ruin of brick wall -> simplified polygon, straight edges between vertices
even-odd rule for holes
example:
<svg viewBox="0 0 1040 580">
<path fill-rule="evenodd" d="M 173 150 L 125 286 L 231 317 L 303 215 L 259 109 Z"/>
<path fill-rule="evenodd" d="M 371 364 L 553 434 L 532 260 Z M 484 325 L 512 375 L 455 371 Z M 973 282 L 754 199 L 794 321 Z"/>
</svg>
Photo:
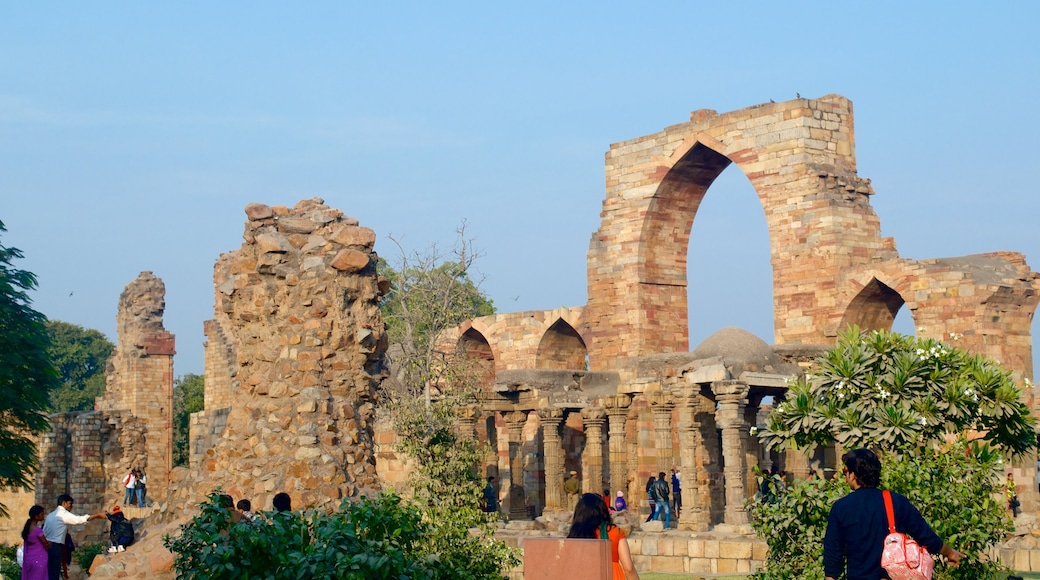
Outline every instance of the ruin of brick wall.
<svg viewBox="0 0 1040 580">
<path fill-rule="evenodd" d="M 386 338 L 377 300 L 388 287 L 376 274 L 375 232 L 318 199 L 302 201 L 292 208 L 252 204 L 246 207 L 245 241 L 239 250 L 221 256 L 213 269 L 216 294 L 214 320 L 207 323 L 205 411 L 192 417 L 191 467 L 178 484 L 177 502 L 192 502 L 219 486 L 236 499 L 250 498 L 255 509 L 269 509 L 274 493 L 288 492 L 296 505 L 323 505 L 381 489 L 376 470 L 373 428 L 374 400 L 380 381 L 386 376 L 385 361 Z"/>
<path fill-rule="evenodd" d="M 35 502 L 49 511 L 55 508 L 58 495 L 69 494 L 76 500 L 75 513 L 88 514 L 111 510 L 111 505 L 122 504 L 124 489 L 121 480 L 146 446 L 147 426 L 145 422 L 125 411 L 92 411 L 58 414 L 50 416 L 51 429 L 42 436 L 39 448 L 40 471 L 37 475 L 35 489 Z M 107 523 L 96 521 L 82 527 L 76 526 L 71 530 L 76 541 L 104 541 L 106 537 Z M 154 488 L 149 474 L 149 495 L 160 491 Z"/>
</svg>

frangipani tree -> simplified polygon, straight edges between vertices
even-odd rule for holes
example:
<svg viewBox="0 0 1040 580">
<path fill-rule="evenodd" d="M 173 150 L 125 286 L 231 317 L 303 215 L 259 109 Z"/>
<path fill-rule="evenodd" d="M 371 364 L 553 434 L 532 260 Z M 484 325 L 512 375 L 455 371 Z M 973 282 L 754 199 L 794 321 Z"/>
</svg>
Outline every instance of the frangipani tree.
<svg viewBox="0 0 1040 580">
<path fill-rule="evenodd" d="M 804 378 L 791 382 L 786 398 L 775 407 L 758 438 L 768 447 L 810 453 L 817 447 L 836 443 L 845 449 L 869 447 L 881 454 L 883 466 L 881 486 L 906 495 L 920 510 L 938 535 L 967 556 L 958 568 L 948 568 L 940 562 L 934 577 L 938 580 L 988 580 L 1007 577 L 1007 570 L 987 555 L 1014 528 L 998 488 L 1006 460 L 1036 449 L 1035 419 L 1031 416 L 1012 374 L 996 362 L 933 339 L 922 339 L 881 331 L 863 332 L 852 326 L 841 335 L 837 344 L 820 357 Z M 831 504 L 850 490 L 841 477 L 826 481 L 797 482 L 774 501 L 751 500 L 748 507 L 753 528 L 770 544 L 766 568 L 752 575 L 755 580 L 823 580 L 822 541 Z"/>
<path fill-rule="evenodd" d="M 841 336 L 837 344 L 818 359 L 816 367 L 791 384 L 786 399 L 776 406 L 765 429 L 759 432 L 759 439 L 769 447 L 806 450 L 835 442 L 847 449 L 858 447 L 893 450 L 944 445 L 953 437 L 963 436 L 994 448 L 1006 456 L 1017 456 L 1036 447 L 1036 423 L 1022 399 L 1022 393 L 1010 371 L 991 360 L 933 339 L 923 339 L 882 331 L 862 332 L 852 325 Z"/>
</svg>

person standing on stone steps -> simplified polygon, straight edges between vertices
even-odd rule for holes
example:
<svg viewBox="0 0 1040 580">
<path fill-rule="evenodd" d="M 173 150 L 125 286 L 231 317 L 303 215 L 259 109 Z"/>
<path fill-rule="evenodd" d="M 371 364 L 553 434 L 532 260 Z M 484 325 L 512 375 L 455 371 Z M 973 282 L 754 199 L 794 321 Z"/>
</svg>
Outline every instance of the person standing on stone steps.
<svg viewBox="0 0 1040 580">
<path fill-rule="evenodd" d="M 126 505 L 132 505 L 135 494 L 137 479 L 137 472 L 136 468 L 132 468 L 130 472 L 126 475 L 122 481 L 122 483 L 125 489 L 125 494 L 123 504 Z"/>
<path fill-rule="evenodd" d="M 680 514 L 682 502 L 681 495 L 681 481 L 680 472 L 677 466 L 673 466 L 671 478 L 673 513 L 677 520 L 680 518 Z"/>
<path fill-rule="evenodd" d="M 138 469 L 137 480 L 135 489 L 137 498 L 138 507 L 143 508 L 145 507 L 146 488 L 146 475 L 143 470 Z"/>
</svg>

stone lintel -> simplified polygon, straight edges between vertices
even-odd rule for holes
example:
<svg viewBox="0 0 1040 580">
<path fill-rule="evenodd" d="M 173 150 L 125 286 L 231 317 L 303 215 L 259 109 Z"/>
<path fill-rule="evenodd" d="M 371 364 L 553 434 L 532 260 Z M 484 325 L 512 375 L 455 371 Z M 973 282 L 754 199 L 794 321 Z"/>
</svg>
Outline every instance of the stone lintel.
<svg viewBox="0 0 1040 580">
<path fill-rule="evenodd" d="M 164 355 L 171 356 L 175 355 L 175 338 L 172 334 L 168 333 L 154 334 L 146 336 L 136 345 L 143 351 L 146 356 L 155 356 Z"/>
<path fill-rule="evenodd" d="M 744 382 L 753 387 L 774 387 L 787 388 L 790 375 L 785 375 L 746 371 L 740 375 L 739 380 Z"/>
<path fill-rule="evenodd" d="M 712 383 L 716 381 L 728 380 L 733 378 L 721 360 L 718 364 L 702 365 L 697 368 L 686 370 L 683 374 L 683 378 L 687 384 L 705 384 Z"/>
</svg>

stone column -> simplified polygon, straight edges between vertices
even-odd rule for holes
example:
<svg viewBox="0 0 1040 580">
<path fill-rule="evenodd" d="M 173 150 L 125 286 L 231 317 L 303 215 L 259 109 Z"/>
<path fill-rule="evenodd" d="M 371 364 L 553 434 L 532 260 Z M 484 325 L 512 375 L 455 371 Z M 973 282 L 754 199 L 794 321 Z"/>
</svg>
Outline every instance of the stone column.
<svg viewBox="0 0 1040 580">
<path fill-rule="evenodd" d="M 564 466 L 563 451 L 561 445 L 560 427 L 564 419 L 564 410 L 557 408 L 539 409 L 543 433 L 543 451 L 545 470 L 545 492 L 546 512 L 557 512 L 566 510 L 563 490 Z"/>
<path fill-rule="evenodd" d="M 722 437 L 725 483 L 725 505 L 724 520 L 726 524 L 736 525 L 747 524 L 747 514 L 743 504 L 746 497 L 745 464 L 745 452 L 747 432 L 744 415 L 749 386 L 741 381 L 725 380 L 713 382 L 712 387 L 718 404 L 717 421 L 722 430 Z"/>
<path fill-rule="evenodd" d="M 508 432 L 510 466 L 508 487 L 505 496 L 508 503 L 506 507 L 511 520 L 524 519 L 528 517 L 526 506 L 524 487 L 523 460 L 523 429 L 527 420 L 527 413 L 523 411 L 515 411 L 504 414 Z"/>
<path fill-rule="evenodd" d="M 650 403 L 654 421 L 655 433 L 655 455 L 657 471 L 663 472 L 667 475 L 671 473 L 671 468 L 675 463 L 674 452 L 672 442 L 671 417 L 674 404 L 670 394 L 665 392 L 648 393 L 648 399 Z"/>
<path fill-rule="evenodd" d="M 466 405 L 456 409 L 456 415 L 457 419 L 456 426 L 458 437 L 463 441 L 471 441 L 475 440 L 475 429 L 478 416 L 478 410 L 476 406 Z"/>
<path fill-rule="evenodd" d="M 588 407 L 581 410 L 586 439 L 586 443 L 583 455 L 583 488 L 585 492 L 600 493 L 604 488 L 603 465 L 603 427 L 606 420 L 604 408 L 600 407 Z"/>
<path fill-rule="evenodd" d="M 682 479 L 682 510 L 678 520 L 678 529 L 690 531 L 708 531 L 711 526 L 710 492 L 701 482 L 703 475 L 699 457 L 703 452 L 697 415 L 701 410 L 701 396 L 699 392 L 685 391 L 674 396 L 679 409 L 677 429 L 679 440 L 679 460 Z M 686 388 L 699 388 L 696 384 Z"/>
<path fill-rule="evenodd" d="M 627 395 L 622 394 L 614 396 L 604 397 L 605 410 L 609 418 L 608 429 L 608 440 L 610 475 L 610 487 L 612 492 L 622 490 L 629 494 L 629 481 L 631 476 L 628 469 L 625 435 L 625 429 L 631 398 Z M 633 498 L 629 497 L 629 502 Z"/>
</svg>

